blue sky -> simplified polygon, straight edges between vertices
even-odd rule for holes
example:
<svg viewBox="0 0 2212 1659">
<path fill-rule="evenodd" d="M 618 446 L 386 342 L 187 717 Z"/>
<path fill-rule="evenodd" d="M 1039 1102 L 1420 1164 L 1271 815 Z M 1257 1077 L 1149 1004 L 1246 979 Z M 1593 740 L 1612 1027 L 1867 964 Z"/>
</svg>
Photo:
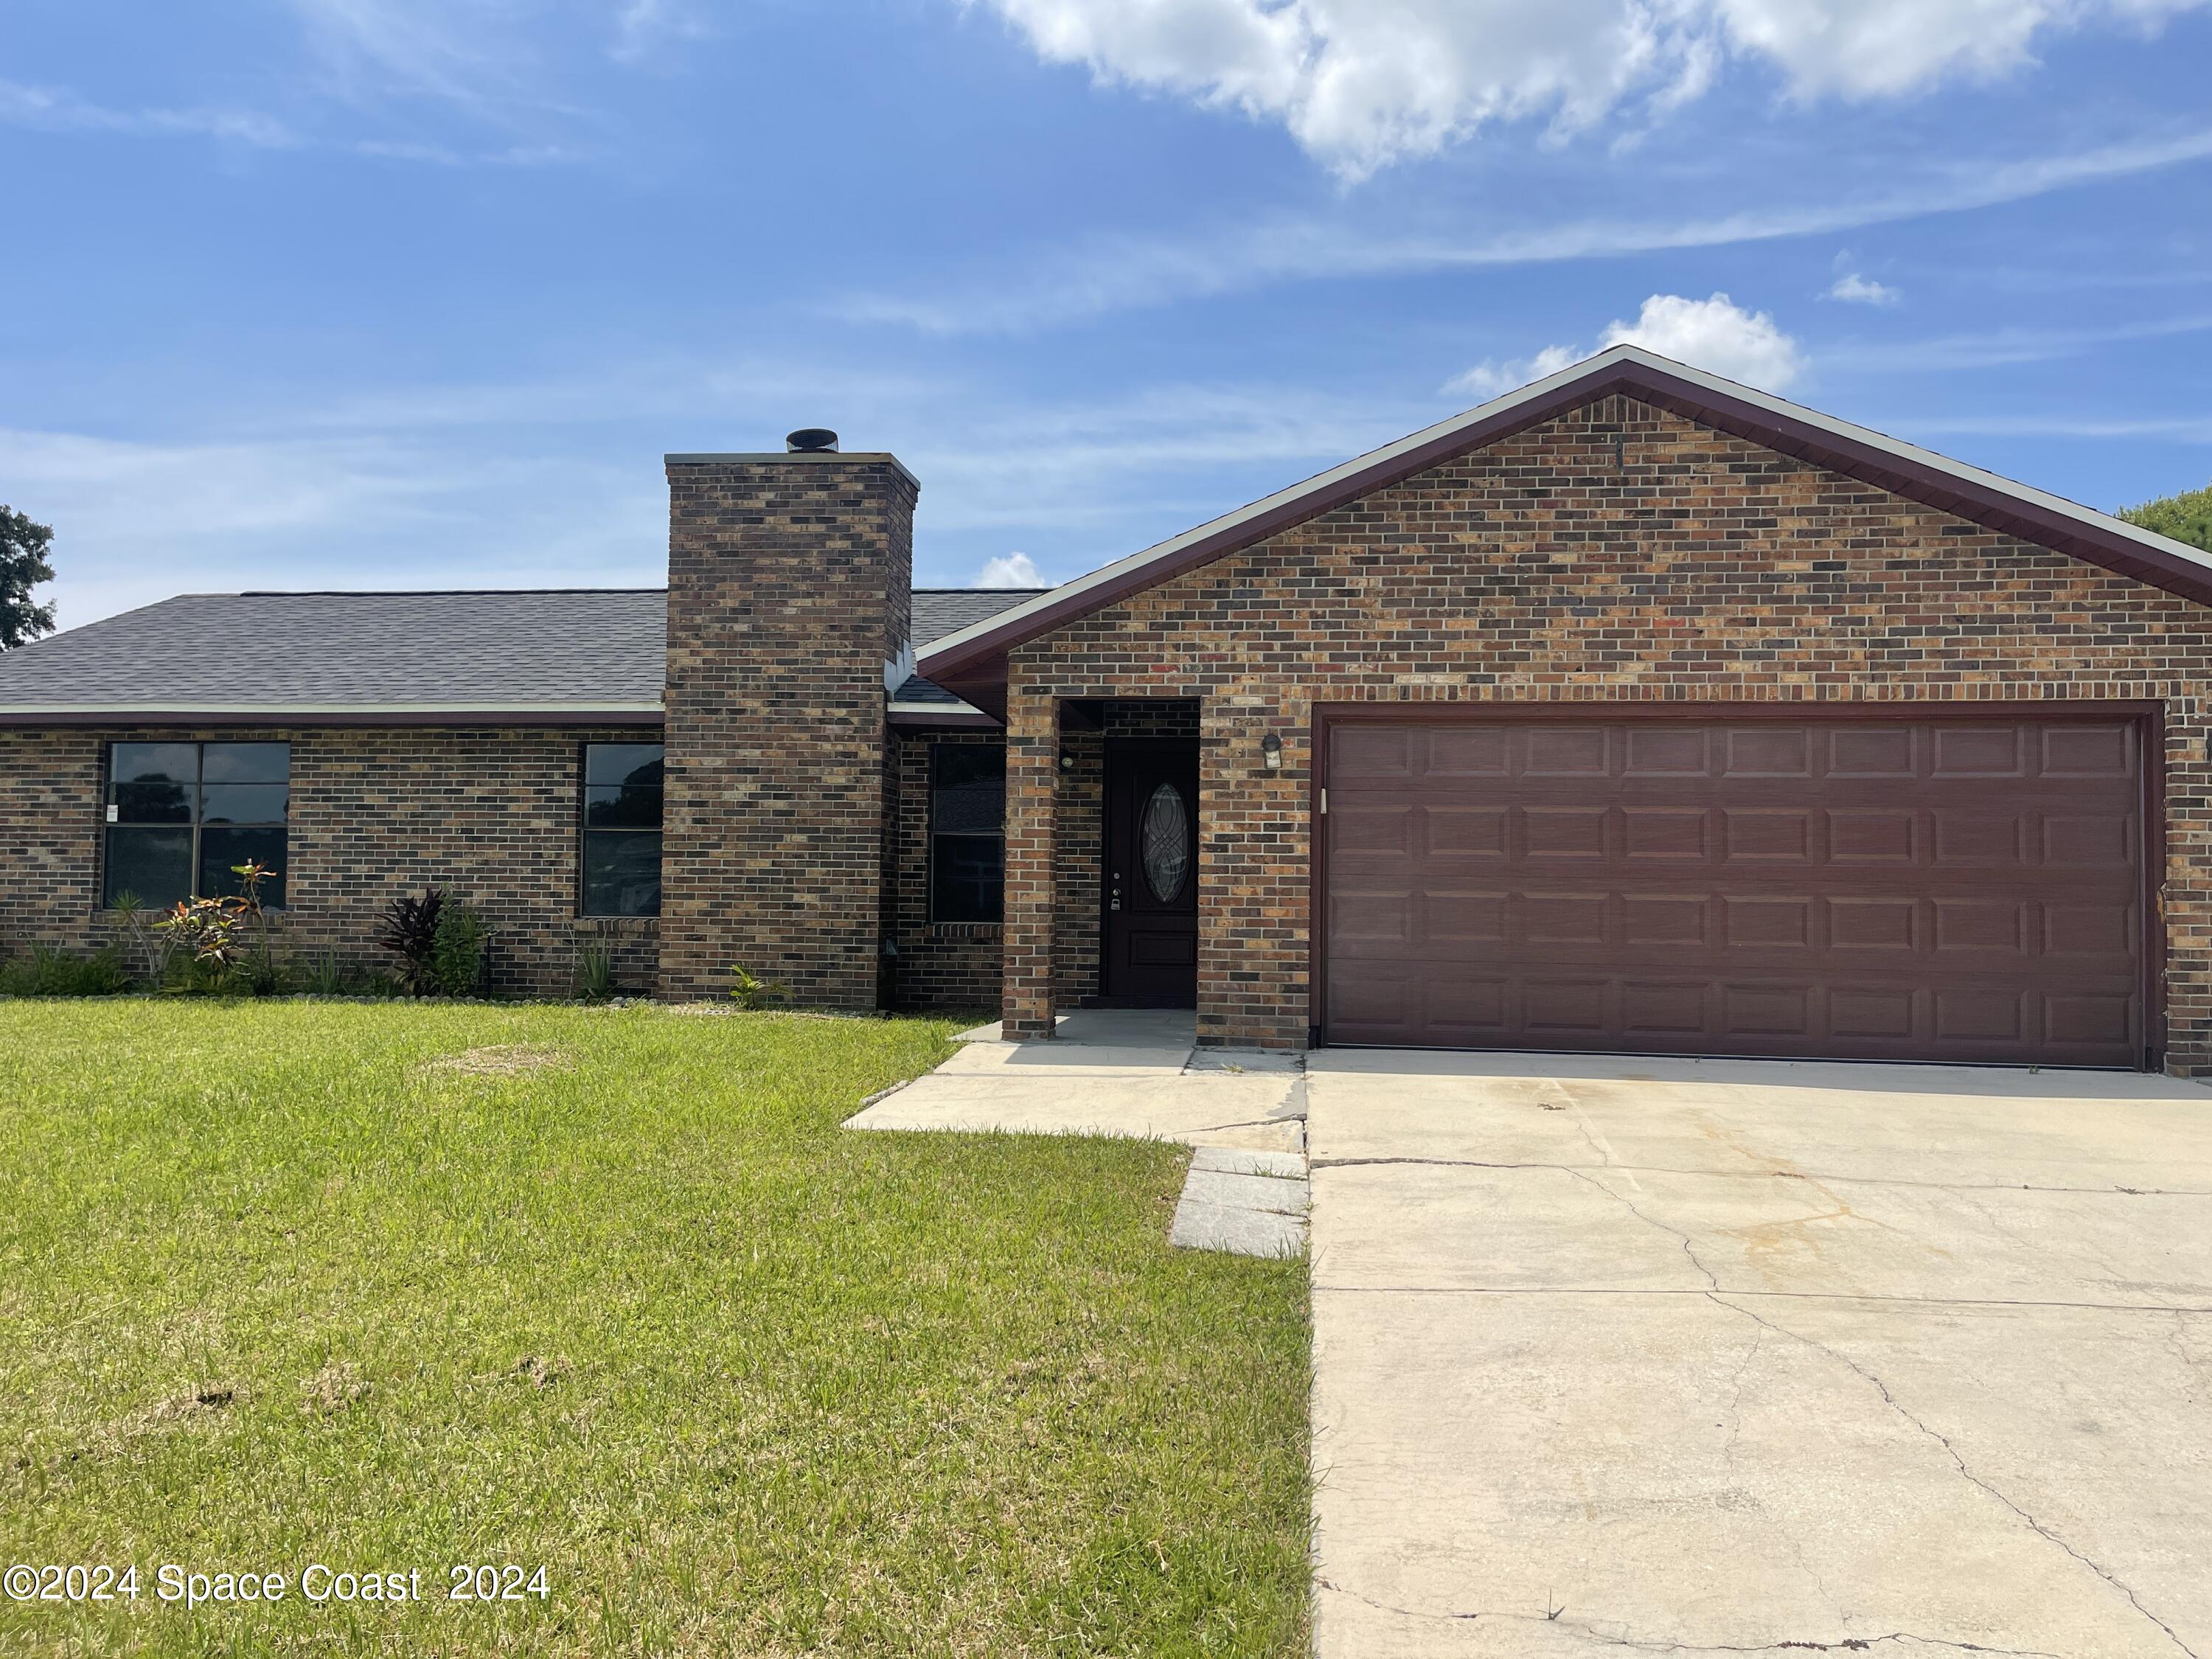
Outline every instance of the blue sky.
<svg viewBox="0 0 2212 1659">
<path fill-rule="evenodd" d="M 0 184 L 11 250 L 0 271 L 0 499 L 53 525 L 64 626 L 180 592 L 260 587 L 647 585 L 662 576 L 665 451 L 775 447 L 792 426 L 834 425 L 851 448 L 890 448 L 921 477 L 917 580 L 963 585 L 1018 553 L 1049 580 L 1070 577 L 1624 337 L 2106 509 L 2212 479 L 2212 4 L 2204 0 L 210 0 L 198 5 L 13 0 L 0 15 Z"/>
</svg>

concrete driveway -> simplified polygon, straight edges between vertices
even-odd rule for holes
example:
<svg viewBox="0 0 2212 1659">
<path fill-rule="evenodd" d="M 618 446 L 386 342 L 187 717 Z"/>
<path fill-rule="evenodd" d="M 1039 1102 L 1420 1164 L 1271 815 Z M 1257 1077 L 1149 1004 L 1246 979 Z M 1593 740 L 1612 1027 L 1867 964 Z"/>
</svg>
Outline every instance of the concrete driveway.
<svg viewBox="0 0 2212 1659">
<path fill-rule="evenodd" d="M 1553 1655 L 1808 1650 L 2212 1656 L 2212 1089 L 2169 1079 L 2064 1073 L 1326 1051 L 1311 1057 L 1308 1082 L 1315 1279 L 1317 1640 L 1323 1656 Z"/>
</svg>

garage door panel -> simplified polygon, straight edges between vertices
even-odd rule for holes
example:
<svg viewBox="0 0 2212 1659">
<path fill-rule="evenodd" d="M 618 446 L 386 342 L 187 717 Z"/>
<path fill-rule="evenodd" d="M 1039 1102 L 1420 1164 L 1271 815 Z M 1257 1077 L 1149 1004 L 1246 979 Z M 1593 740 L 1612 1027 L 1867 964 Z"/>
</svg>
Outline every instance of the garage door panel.
<svg viewBox="0 0 2212 1659">
<path fill-rule="evenodd" d="M 1331 727 L 1322 1013 L 1329 1042 L 2132 1066 L 2143 1044 L 2141 743 L 2131 722 L 2106 719 L 1916 720 L 1879 710 L 1861 721 L 1498 720 Z M 1364 772 L 1339 763 L 1352 734 Z"/>
<path fill-rule="evenodd" d="M 1814 745 L 1813 734 L 1802 726 L 1764 726 L 1728 730 L 1723 735 L 1726 760 L 1722 776 L 1731 779 L 1805 779 L 1811 775 Z"/>
<path fill-rule="evenodd" d="M 1624 894 L 1621 902 L 1621 944 L 1631 950 L 1639 946 L 1702 948 L 1710 943 L 1713 903 L 1703 895 L 1651 894 Z"/>
<path fill-rule="evenodd" d="M 1563 725 L 1528 726 L 1522 729 L 1522 773 L 1531 777 L 1601 778 L 1609 775 L 1612 741 L 1617 734 L 1611 729 L 1601 726 Z"/>
<path fill-rule="evenodd" d="M 2027 775 L 2025 729 L 2011 723 L 1978 724 L 1936 726 L 1933 731 L 1933 763 L 1930 775 L 1938 778 L 2015 778 Z"/>
<path fill-rule="evenodd" d="M 1828 777 L 1866 779 L 1911 779 L 1917 776 L 1918 731 L 1910 726 L 1836 726 L 1823 729 Z"/>
<path fill-rule="evenodd" d="M 1632 861 L 1706 861 L 1711 856 L 1715 841 L 1712 811 L 1701 807 L 1628 805 L 1621 808 L 1623 856 Z"/>
<path fill-rule="evenodd" d="M 1876 863 L 1909 866 L 1918 862 L 1923 842 L 1918 811 L 1909 808 L 1833 810 L 1826 814 L 1827 861 L 1862 865 Z"/>
<path fill-rule="evenodd" d="M 2047 778 L 2129 779 L 2136 775 L 2135 728 L 2128 723 L 2048 726 L 2040 732 L 2041 775 Z"/>
<path fill-rule="evenodd" d="M 1607 830 L 1612 813 L 1604 806 L 1541 806 L 1520 809 L 1514 816 L 1521 855 L 1530 860 L 1603 860 L 1608 854 Z"/>
<path fill-rule="evenodd" d="M 2040 820 L 2039 854 L 2045 866 L 2071 866 L 2111 869 L 2131 868 L 2137 836 L 2132 817 L 2124 812 L 2045 814 Z"/>
<path fill-rule="evenodd" d="M 1462 860 L 1503 860 L 1510 854 L 1509 813 L 1502 807 L 1425 805 L 1419 808 L 1421 845 L 1431 858 Z"/>
<path fill-rule="evenodd" d="M 1906 1044 L 1912 1042 L 1923 1017 L 1918 1012 L 1924 997 L 1914 989 L 1890 985 L 1833 985 L 1827 988 L 1826 1003 L 1828 1036 L 1836 1043 L 1864 1043 Z"/>
<path fill-rule="evenodd" d="M 1712 767 L 1713 732 L 1702 728 L 1656 727 L 1639 730 L 1632 728 L 1625 733 L 1623 775 L 1627 778 L 1705 778 Z"/>
</svg>

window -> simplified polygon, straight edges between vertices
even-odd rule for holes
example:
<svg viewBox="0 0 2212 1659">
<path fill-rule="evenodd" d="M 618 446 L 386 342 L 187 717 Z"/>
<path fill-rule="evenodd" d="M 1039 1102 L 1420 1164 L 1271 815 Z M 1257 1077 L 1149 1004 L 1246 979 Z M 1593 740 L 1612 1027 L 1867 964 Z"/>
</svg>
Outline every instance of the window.
<svg viewBox="0 0 2212 1659">
<path fill-rule="evenodd" d="M 933 745 L 930 838 L 930 915 L 939 923 L 998 923 L 1003 919 L 1005 750 L 999 744 L 939 743 Z"/>
<path fill-rule="evenodd" d="M 659 915 L 665 751 L 661 744 L 587 744 L 584 751 L 581 852 L 581 910 L 586 915 L 653 916 Z"/>
<path fill-rule="evenodd" d="M 236 894 L 240 886 L 234 867 L 257 860 L 270 872 L 260 888 L 263 903 L 279 908 L 285 902 L 289 745 L 283 742 L 116 743 L 110 750 L 104 904 L 128 891 L 149 907 L 166 908 L 186 898 Z"/>
</svg>

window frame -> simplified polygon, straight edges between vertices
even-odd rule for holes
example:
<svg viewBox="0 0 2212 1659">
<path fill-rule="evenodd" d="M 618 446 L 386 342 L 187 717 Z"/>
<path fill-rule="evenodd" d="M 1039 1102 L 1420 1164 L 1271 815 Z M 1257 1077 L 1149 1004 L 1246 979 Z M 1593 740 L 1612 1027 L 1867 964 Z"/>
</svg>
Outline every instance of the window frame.
<svg viewBox="0 0 2212 1659">
<path fill-rule="evenodd" d="M 289 908 L 291 875 L 289 842 L 293 740 L 289 738 L 135 738 L 107 739 L 101 747 L 97 914 L 111 913 L 122 893 L 111 890 L 115 866 L 113 836 L 117 831 L 185 830 L 189 836 L 188 865 L 185 898 L 188 901 L 218 896 L 203 891 L 204 832 L 209 826 L 205 817 L 206 751 L 210 747 L 282 749 L 284 752 L 284 776 L 281 786 L 258 780 L 240 785 L 246 787 L 283 787 L 285 808 L 282 818 L 246 823 L 222 822 L 212 826 L 219 830 L 277 830 L 284 838 L 282 862 L 276 869 L 278 898 L 263 901 L 264 908 L 276 912 Z M 110 816 L 117 811 L 116 755 L 118 749 L 157 746 L 190 748 L 195 756 L 193 775 L 189 785 L 189 820 L 184 824 L 153 823 Z"/>
<path fill-rule="evenodd" d="M 924 781 L 927 802 L 926 853 L 924 862 L 924 906 L 928 927 L 972 929 L 1004 927 L 1005 911 L 1005 817 L 1003 798 L 1006 751 L 1003 743 L 937 738 L 928 739 Z M 950 750 L 994 751 L 1000 757 L 1001 808 L 996 831 L 941 830 L 938 825 L 939 756 Z M 976 840 L 995 840 L 1000 848 L 997 916 L 991 918 L 952 918 L 939 916 L 938 877 L 940 839 L 946 837 Z"/>
<path fill-rule="evenodd" d="M 645 742 L 620 738 L 586 738 L 580 741 L 576 749 L 575 840 L 576 866 L 574 913 L 579 919 L 598 921 L 653 921 L 662 914 L 665 890 L 658 897 L 652 911 L 599 910 L 590 908 L 590 845 L 592 836 L 652 835 L 658 838 L 665 836 L 666 741 Z M 595 787 L 591 781 L 591 750 L 599 748 L 653 748 L 660 750 L 663 777 L 660 791 L 661 811 L 653 826 L 592 826 L 589 821 L 590 790 Z M 665 869 L 665 840 L 661 863 Z"/>
</svg>

